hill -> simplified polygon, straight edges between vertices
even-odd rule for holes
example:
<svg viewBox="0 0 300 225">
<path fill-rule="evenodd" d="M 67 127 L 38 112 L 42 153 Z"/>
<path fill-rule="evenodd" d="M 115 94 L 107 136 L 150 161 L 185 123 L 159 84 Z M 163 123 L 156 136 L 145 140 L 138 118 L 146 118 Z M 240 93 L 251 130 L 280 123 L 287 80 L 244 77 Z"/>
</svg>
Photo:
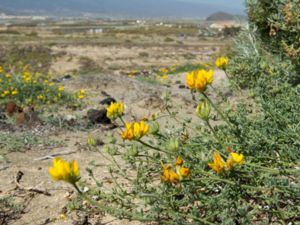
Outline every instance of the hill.
<svg viewBox="0 0 300 225">
<path fill-rule="evenodd" d="M 235 16 L 231 14 L 224 12 L 217 12 L 212 14 L 205 19 L 208 21 L 218 21 L 233 20 L 235 19 Z"/>
</svg>

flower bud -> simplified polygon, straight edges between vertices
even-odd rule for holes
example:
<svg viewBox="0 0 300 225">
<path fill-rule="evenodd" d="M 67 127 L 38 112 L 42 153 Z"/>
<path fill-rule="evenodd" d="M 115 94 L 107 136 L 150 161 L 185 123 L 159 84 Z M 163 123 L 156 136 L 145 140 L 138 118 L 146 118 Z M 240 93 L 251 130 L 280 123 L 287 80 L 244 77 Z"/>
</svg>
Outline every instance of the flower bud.
<svg viewBox="0 0 300 225">
<path fill-rule="evenodd" d="M 96 146 L 96 141 L 93 136 L 89 136 L 87 140 L 88 147 L 89 146 Z"/>
<path fill-rule="evenodd" d="M 205 121 L 208 121 L 209 120 L 210 112 L 211 110 L 208 102 L 206 101 L 204 101 L 199 103 L 196 109 L 196 115 L 200 118 Z"/>
<path fill-rule="evenodd" d="M 179 147 L 179 140 L 176 138 L 171 138 L 166 144 L 166 149 L 170 151 L 174 152 L 178 151 Z"/>
<path fill-rule="evenodd" d="M 159 123 L 155 122 L 150 126 L 150 130 L 149 133 L 153 134 L 157 134 L 158 133 L 160 128 Z"/>
</svg>

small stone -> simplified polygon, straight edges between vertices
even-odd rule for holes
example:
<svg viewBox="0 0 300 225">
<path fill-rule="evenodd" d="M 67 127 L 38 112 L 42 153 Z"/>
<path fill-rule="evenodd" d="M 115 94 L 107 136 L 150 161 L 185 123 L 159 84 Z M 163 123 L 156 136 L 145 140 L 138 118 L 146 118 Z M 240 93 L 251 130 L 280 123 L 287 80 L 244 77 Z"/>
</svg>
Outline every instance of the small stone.
<svg viewBox="0 0 300 225">
<path fill-rule="evenodd" d="M 186 86 L 182 84 L 178 86 L 181 90 L 182 89 L 186 88 Z"/>
<path fill-rule="evenodd" d="M 98 110 L 94 109 L 90 109 L 89 111 L 88 109 L 87 116 L 88 118 L 91 123 L 95 124 L 99 123 L 100 124 L 110 124 L 111 122 L 111 120 L 106 116 L 107 110 L 105 109 Z"/>
<path fill-rule="evenodd" d="M 67 75 L 63 76 L 62 80 L 67 80 L 72 78 L 73 77 L 69 74 L 65 74 Z"/>
<path fill-rule="evenodd" d="M 76 116 L 72 115 L 66 115 L 65 117 L 65 121 L 66 121 L 68 125 L 72 126 L 75 125 L 76 120 Z"/>
</svg>

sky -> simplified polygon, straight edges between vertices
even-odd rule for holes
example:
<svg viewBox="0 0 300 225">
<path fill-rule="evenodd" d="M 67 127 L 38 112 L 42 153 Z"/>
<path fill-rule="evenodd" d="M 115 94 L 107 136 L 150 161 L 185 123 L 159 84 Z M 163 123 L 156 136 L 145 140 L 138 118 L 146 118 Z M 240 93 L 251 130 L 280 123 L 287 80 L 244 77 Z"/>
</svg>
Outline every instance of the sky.
<svg viewBox="0 0 300 225">
<path fill-rule="evenodd" d="M 179 1 L 186 2 L 191 2 L 213 4 L 220 6 L 231 7 L 231 8 L 235 8 L 241 11 L 242 13 L 245 9 L 245 0 L 181 0 Z"/>
</svg>

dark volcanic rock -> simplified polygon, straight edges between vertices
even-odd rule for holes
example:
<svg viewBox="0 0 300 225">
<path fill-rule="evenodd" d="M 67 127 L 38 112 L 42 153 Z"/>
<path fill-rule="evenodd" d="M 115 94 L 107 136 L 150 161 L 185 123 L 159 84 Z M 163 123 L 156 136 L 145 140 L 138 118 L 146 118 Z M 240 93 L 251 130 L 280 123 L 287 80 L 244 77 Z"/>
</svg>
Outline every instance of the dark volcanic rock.
<svg viewBox="0 0 300 225">
<path fill-rule="evenodd" d="M 186 86 L 182 84 L 182 85 L 177 86 L 181 89 L 187 88 L 186 87 Z"/>
<path fill-rule="evenodd" d="M 100 104 L 105 105 L 111 105 L 109 104 L 114 103 L 117 101 L 115 99 L 111 97 L 108 97 L 106 98 L 101 101 L 100 100 Z"/>
<path fill-rule="evenodd" d="M 67 80 L 72 78 L 73 77 L 69 74 L 67 74 L 63 76 L 62 79 L 63 80 Z"/>
<path fill-rule="evenodd" d="M 88 118 L 91 123 L 95 124 L 99 123 L 100 124 L 110 124 L 111 122 L 111 120 L 106 116 L 107 110 L 105 109 L 98 110 L 94 109 L 90 109 L 89 111 L 88 109 L 87 116 Z"/>
</svg>

